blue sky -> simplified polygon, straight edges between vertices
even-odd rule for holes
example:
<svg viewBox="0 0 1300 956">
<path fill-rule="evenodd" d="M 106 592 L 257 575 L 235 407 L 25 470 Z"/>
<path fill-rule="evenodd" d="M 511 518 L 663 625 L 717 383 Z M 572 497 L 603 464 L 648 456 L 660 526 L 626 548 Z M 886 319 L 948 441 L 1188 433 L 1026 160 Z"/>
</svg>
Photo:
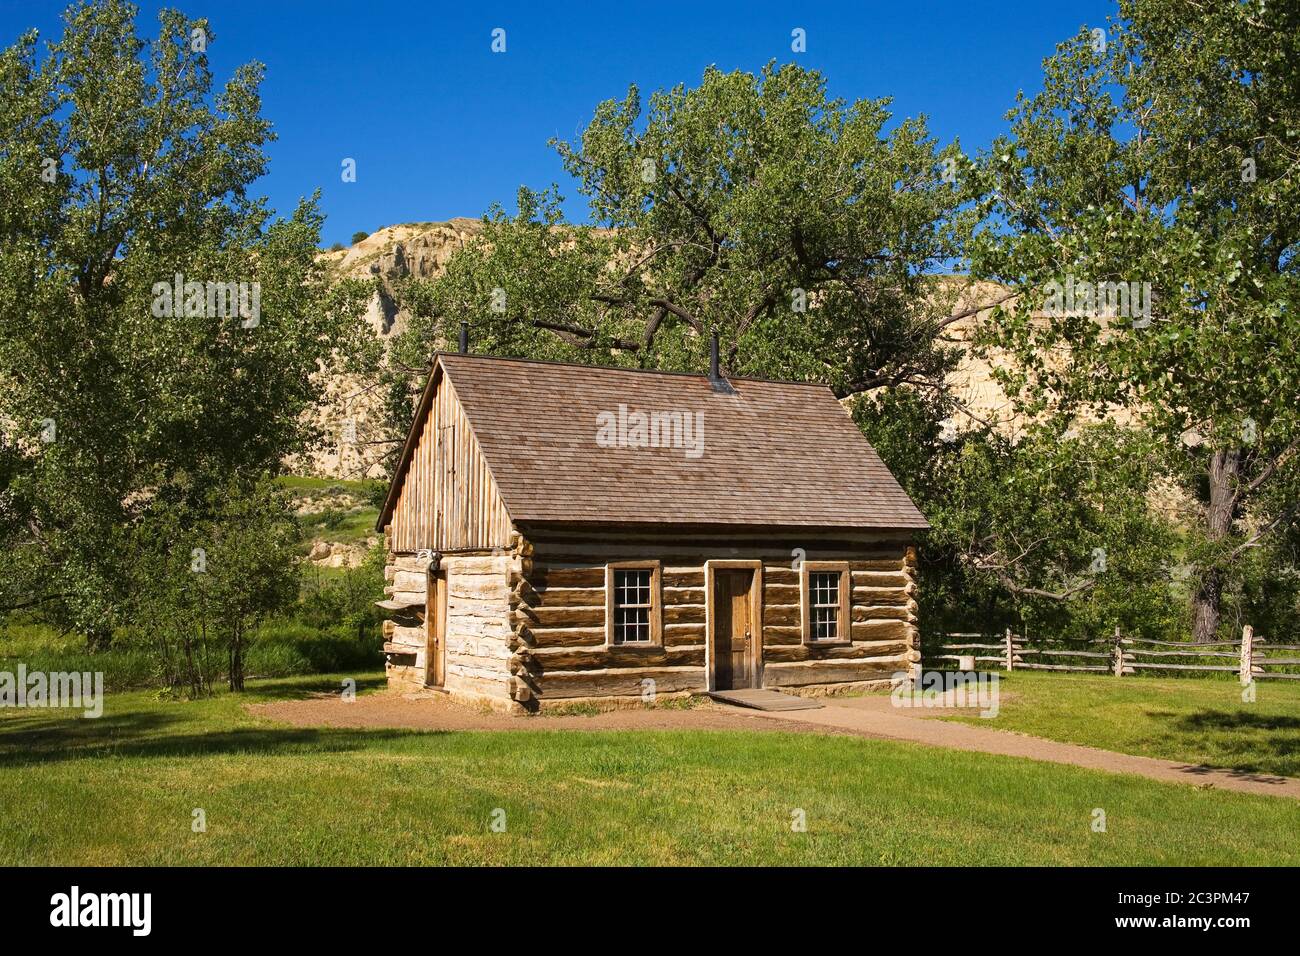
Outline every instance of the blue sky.
<svg viewBox="0 0 1300 956">
<path fill-rule="evenodd" d="M 1017 90 L 1038 87 L 1041 59 L 1082 25 L 1100 26 L 1115 7 L 1109 0 L 1042 0 L 822 3 L 584 3 L 454 4 L 368 0 L 146 0 L 140 3 L 142 32 L 154 34 L 157 8 L 170 5 L 210 19 L 216 38 L 208 51 L 215 75 L 223 81 L 237 64 L 256 59 L 267 65 L 263 110 L 281 138 L 270 148 L 270 171 L 259 187 L 277 210 L 287 214 L 299 197 L 321 187 L 326 244 L 388 224 L 479 215 L 495 200 L 512 209 L 516 188 L 559 182 L 575 220 L 585 214 L 547 141 L 553 136 L 574 139 L 600 100 L 622 95 L 633 81 L 644 91 L 698 81 L 705 67 L 756 70 L 773 57 L 823 71 L 832 94 L 846 99 L 892 96 L 897 116 L 925 113 L 942 142 L 958 137 L 968 151 L 981 147 L 997 132 Z M 47 39 L 58 35 L 63 2 L 0 0 L 0 42 L 7 46 L 24 30 L 36 26 Z M 357 160 L 357 182 L 342 183 L 339 166 L 345 156 Z M 807 52 L 791 52 L 791 30 L 806 30 Z M 506 30 L 506 53 L 491 53 L 491 32 Z"/>
</svg>

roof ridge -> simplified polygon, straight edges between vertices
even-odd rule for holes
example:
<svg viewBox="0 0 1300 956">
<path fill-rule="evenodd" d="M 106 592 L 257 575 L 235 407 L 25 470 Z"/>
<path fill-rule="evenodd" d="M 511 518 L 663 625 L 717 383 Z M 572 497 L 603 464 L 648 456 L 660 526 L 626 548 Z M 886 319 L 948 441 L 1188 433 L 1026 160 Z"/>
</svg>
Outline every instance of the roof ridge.
<svg viewBox="0 0 1300 956">
<path fill-rule="evenodd" d="M 641 369 L 616 366 L 587 365 L 582 363 L 524 357 L 489 355 L 481 353 L 467 353 L 449 350 L 439 350 L 432 353 L 431 359 L 435 361 L 441 357 L 460 359 L 465 358 L 533 364 L 598 371 L 650 374 L 695 378 L 708 381 L 709 377 L 707 372 L 693 372 L 656 369 Z M 802 381 L 790 379 L 776 379 L 729 375 L 722 375 L 728 381 L 791 385 L 825 389 L 830 390 L 831 386 L 826 382 L 816 381 Z"/>
</svg>

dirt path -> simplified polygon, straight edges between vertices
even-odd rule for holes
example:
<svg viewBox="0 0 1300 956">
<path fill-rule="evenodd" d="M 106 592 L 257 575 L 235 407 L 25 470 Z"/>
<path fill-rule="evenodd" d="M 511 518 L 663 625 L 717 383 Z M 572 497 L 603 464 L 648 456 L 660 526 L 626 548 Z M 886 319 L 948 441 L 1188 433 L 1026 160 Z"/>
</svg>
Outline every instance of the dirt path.
<svg viewBox="0 0 1300 956">
<path fill-rule="evenodd" d="M 826 728 L 780 720 L 763 719 L 758 712 L 704 701 L 696 702 L 691 707 L 617 710 L 590 714 L 513 716 L 455 703 L 441 694 L 413 697 L 383 691 L 344 702 L 338 694 L 319 694 L 303 699 L 246 705 L 247 712 L 302 727 L 381 728 L 458 731 L 499 730 L 667 730 L 688 729 L 757 731 L 774 730 L 811 733 L 828 732 Z"/>
<path fill-rule="evenodd" d="M 758 730 L 842 734 L 896 740 L 936 747 L 1024 758 L 1114 773 L 1133 774 L 1159 781 L 1300 799 L 1300 779 L 1198 766 L 1176 761 L 1129 755 L 978 726 L 931 719 L 956 712 L 952 709 L 907 710 L 894 707 L 888 695 L 831 699 L 821 709 L 770 713 L 704 701 L 691 707 L 620 710 L 584 715 L 546 715 L 515 717 L 457 704 L 440 695 L 413 698 L 382 691 L 345 702 L 333 693 L 296 700 L 247 705 L 248 712 L 303 727 L 387 728 L 458 731 L 471 730 Z"/>
</svg>

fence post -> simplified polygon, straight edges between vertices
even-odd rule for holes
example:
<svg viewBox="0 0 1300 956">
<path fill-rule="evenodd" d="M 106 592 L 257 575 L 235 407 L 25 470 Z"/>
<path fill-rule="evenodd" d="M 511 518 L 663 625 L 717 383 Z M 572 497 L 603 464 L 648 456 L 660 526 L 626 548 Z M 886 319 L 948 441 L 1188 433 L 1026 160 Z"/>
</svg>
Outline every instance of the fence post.
<svg viewBox="0 0 1300 956">
<path fill-rule="evenodd" d="M 1243 627 L 1241 647 L 1239 678 L 1240 684 L 1244 686 L 1250 684 L 1253 679 L 1253 640 L 1254 636 L 1253 627 L 1248 624 Z"/>
<path fill-rule="evenodd" d="M 1008 672 L 1014 669 L 1014 648 L 1012 632 L 1008 626 L 1005 631 L 1005 668 Z"/>
<path fill-rule="evenodd" d="M 1124 655 L 1121 628 L 1117 625 L 1114 632 L 1114 675 L 1117 677 L 1123 676 L 1124 662 Z"/>
</svg>

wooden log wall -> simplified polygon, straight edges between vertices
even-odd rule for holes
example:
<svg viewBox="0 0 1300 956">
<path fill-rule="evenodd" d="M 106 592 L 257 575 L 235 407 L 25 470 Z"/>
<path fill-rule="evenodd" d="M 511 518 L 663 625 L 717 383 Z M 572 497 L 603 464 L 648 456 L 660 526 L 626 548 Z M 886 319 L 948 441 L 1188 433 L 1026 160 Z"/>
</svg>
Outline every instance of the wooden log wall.
<svg viewBox="0 0 1300 956">
<path fill-rule="evenodd" d="M 510 637 L 508 582 L 520 563 L 518 555 L 507 548 L 471 554 L 443 554 L 440 567 L 447 580 L 447 616 L 445 640 L 444 689 L 465 700 L 493 704 L 511 702 Z M 426 610 L 428 595 L 428 556 L 392 553 L 384 573 L 388 582 L 385 592 L 396 601 L 416 605 L 397 613 L 383 625 L 389 687 L 413 691 L 425 687 L 427 653 Z"/>
<path fill-rule="evenodd" d="M 599 536 L 541 531 L 525 529 L 530 553 L 511 582 L 512 660 L 515 698 L 532 702 L 567 698 L 641 696 L 645 679 L 652 679 L 657 693 L 705 691 L 706 615 L 705 562 L 709 560 L 761 560 L 764 567 L 762 605 L 763 685 L 807 694 L 884 680 L 920 661 L 914 551 L 905 535 L 874 535 L 841 539 L 764 539 L 749 535 L 710 535 L 707 539 L 625 532 Z M 605 566 L 609 561 L 659 560 L 662 568 L 663 646 L 608 646 L 605 625 Z M 808 561 L 846 561 L 852 581 L 850 640 L 831 646 L 804 643 L 797 548 Z"/>
<path fill-rule="evenodd" d="M 386 657 L 386 675 L 390 689 L 415 690 L 424 687 L 426 636 L 424 626 L 425 608 L 427 597 L 427 559 L 411 555 L 393 554 L 390 549 L 388 562 L 385 568 L 386 594 L 397 601 L 415 605 L 385 621 L 383 627 Z"/>
<path fill-rule="evenodd" d="M 414 451 L 391 517 L 393 550 L 401 553 L 498 548 L 507 546 L 513 525 L 450 381 L 439 373 L 423 432 Z"/>
<path fill-rule="evenodd" d="M 484 555 L 443 555 L 442 564 L 448 585 L 446 664 L 445 686 L 450 691 L 459 692 L 468 697 L 506 700 L 510 699 L 509 646 L 510 634 L 508 600 L 508 578 L 515 560 L 511 554 L 497 553 Z"/>
</svg>

